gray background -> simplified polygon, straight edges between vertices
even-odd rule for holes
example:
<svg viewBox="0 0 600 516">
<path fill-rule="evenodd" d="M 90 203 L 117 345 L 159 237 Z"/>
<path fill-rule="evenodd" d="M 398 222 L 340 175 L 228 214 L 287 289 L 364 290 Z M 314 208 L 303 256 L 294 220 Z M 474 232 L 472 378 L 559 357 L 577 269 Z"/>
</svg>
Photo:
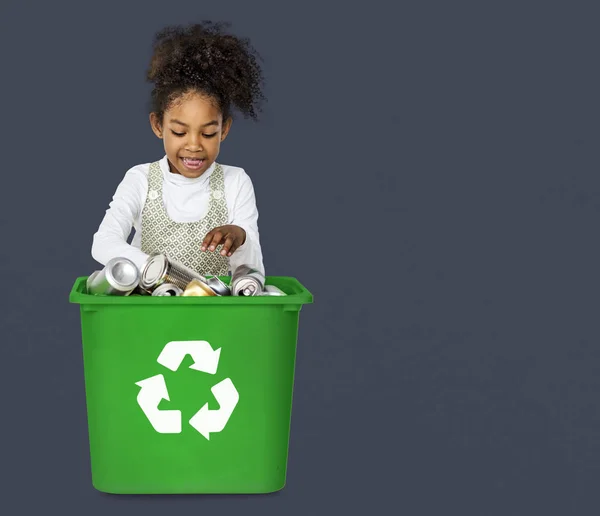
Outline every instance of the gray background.
<svg viewBox="0 0 600 516">
<path fill-rule="evenodd" d="M 4 0 L 0 9 L 2 186 L 0 267 L 3 280 L 0 359 L 2 513 L 39 514 L 52 507 L 66 514 L 163 515 L 167 512 L 225 514 L 333 514 L 594 515 L 600 512 L 600 453 L 598 281 L 599 139 L 598 11 L 592 3 L 559 2 L 402 2 L 399 8 L 372 1 L 336 9 L 324 1 L 281 5 L 256 2 L 38 2 L 34 5 Z M 162 143 L 151 134 L 145 109 L 150 87 L 143 82 L 153 33 L 166 24 L 203 20 L 231 20 L 236 33 L 250 38 L 263 56 L 269 102 L 259 124 L 238 118 L 219 158 L 223 162 L 244 167 L 254 181 L 260 214 L 259 226 L 268 274 L 295 276 L 313 292 L 316 303 L 302 308 L 287 488 L 266 496 L 113 496 L 95 492 L 90 481 L 79 311 L 67 298 L 75 278 L 98 268 L 90 254 L 91 240 L 119 181 L 130 166 L 162 157 Z"/>
</svg>

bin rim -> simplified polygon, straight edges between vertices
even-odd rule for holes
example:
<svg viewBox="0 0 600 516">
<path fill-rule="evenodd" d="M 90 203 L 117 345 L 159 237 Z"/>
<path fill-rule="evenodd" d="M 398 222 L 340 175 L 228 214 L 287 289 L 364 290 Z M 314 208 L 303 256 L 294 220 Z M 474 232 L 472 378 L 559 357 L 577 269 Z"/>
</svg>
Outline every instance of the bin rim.
<svg viewBox="0 0 600 516">
<path fill-rule="evenodd" d="M 283 296 L 205 296 L 191 296 L 187 297 L 181 296 L 132 296 L 94 295 L 85 293 L 85 287 L 88 276 L 79 276 L 75 281 L 69 295 L 69 302 L 82 305 L 92 304 L 97 305 L 142 305 L 163 306 L 206 305 L 211 306 L 232 305 L 245 306 L 268 305 L 298 305 L 309 304 L 313 302 L 313 296 L 295 277 L 281 276 L 267 276 L 265 283 L 269 285 L 276 285 L 289 295 Z M 219 277 L 224 281 L 229 284 L 230 277 Z"/>
</svg>

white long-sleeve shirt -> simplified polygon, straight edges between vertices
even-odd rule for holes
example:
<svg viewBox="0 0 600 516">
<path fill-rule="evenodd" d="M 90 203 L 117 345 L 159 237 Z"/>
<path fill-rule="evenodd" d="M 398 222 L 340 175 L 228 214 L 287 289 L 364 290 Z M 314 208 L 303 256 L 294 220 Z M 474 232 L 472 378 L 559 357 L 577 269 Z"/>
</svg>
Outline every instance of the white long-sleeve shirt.
<svg viewBox="0 0 600 516">
<path fill-rule="evenodd" d="M 151 163 L 145 163 L 130 168 L 118 186 L 98 230 L 94 235 L 91 253 L 93 258 L 104 266 L 113 257 L 128 257 L 140 270 L 149 256 L 141 250 L 141 220 L 148 190 L 148 174 Z M 229 219 L 228 223 L 242 227 L 246 233 L 246 241 L 230 257 L 230 268 L 233 272 L 239 265 L 248 264 L 265 274 L 257 224 L 258 216 L 255 195 L 251 179 L 242 168 L 221 164 L 224 173 L 225 193 Z M 170 172 L 166 155 L 159 161 L 163 176 L 163 202 L 169 217 L 176 222 L 194 222 L 204 217 L 208 211 L 210 190 L 209 178 L 215 167 L 214 163 L 199 178 L 190 178 Z M 135 233 L 130 245 L 127 241 L 133 226 Z"/>
</svg>

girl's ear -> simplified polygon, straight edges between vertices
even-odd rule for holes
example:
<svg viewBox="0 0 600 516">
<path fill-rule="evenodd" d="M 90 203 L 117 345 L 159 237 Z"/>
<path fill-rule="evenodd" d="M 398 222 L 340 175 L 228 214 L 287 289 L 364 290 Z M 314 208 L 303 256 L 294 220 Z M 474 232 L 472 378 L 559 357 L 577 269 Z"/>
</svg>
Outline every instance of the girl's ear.
<svg viewBox="0 0 600 516">
<path fill-rule="evenodd" d="M 150 124 L 153 131 L 156 136 L 161 139 L 163 138 L 163 134 L 161 124 L 159 119 L 156 113 L 152 112 L 154 113 L 150 113 Z"/>
<path fill-rule="evenodd" d="M 221 142 L 224 141 L 227 136 L 232 124 L 232 117 L 230 117 L 224 122 L 221 134 Z"/>
</svg>

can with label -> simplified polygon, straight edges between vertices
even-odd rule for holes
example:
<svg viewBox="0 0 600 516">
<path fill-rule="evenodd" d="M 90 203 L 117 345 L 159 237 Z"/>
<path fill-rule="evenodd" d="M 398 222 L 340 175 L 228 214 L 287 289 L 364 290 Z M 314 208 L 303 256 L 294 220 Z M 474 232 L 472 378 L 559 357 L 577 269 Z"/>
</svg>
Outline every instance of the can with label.
<svg viewBox="0 0 600 516">
<path fill-rule="evenodd" d="M 264 275 L 259 271 L 247 265 L 240 265 L 235 271 L 231 280 L 231 289 L 232 295 L 241 296 L 250 296 L 259 295 L 262 291 L 264 287 L 265 279 Z"/>
<path fill-rule="evenodd" d="M 153 290 L 152 296 L 181 296 L 183 292 L 181 288 L 176 285 L 169 283 L 163 283 Z"/>
<path fill-rule="evenodd" d="M 175 261 L 168 259 L 166 254 L 158 253 L 150 256 L 143 267 L 141 275 L 140 286 L 147 291 L 152 293 L 160 284 L 169 283 L 175 285 L 184 291 L 192 279 L 197 279 L 201 281 L 205 281 L 204 277 L 194 271 Z"/>
<path fill-rule="evenodd" d="M 87 281 L 87 290 L 89 294 L 96 295 L 114 295 L 127 296 L 138 286 L 140 279 L 139 271 L 135 264 L 129 259 L 122 257 L 117 257 L 108 261 L 103 269 L 99 271 L 94 271 L 89 277 Z"/>
</svg>

